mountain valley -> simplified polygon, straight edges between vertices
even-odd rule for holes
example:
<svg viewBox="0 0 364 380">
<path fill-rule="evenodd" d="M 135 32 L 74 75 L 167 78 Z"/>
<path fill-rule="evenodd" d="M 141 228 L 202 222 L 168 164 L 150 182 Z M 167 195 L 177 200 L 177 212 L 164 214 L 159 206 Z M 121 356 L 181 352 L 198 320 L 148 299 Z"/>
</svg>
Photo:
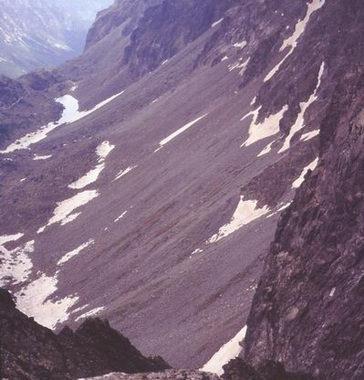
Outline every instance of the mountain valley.
<svg viewBox="0 0 364 380">
<path fill-rule="evenodd" d="M 170 369 L 162 375 L 109 375 L 103 378 L 189 378 L 237 380 L 361 379 L 363 375 L 364 333 L 363 329 L 364 177 L 363 135 L 364 77 L 364 7 L 361 1 L 319 0 L 225 0 L 118 0 L 109 8 L 101 12 L 88 33 L 84 53 L 56 68 L 38 70 L 14 79 L 0 77 L 0 286 L 15 295 L 17 309 L 56 336 L 69 329 L 79 331 L 81 325 L 107 319 L 112 327 L 126 336 L 145 355 L 163 357 L 151 371 L 157 372 L 168 367 L 188 369 L 183 373 Z M 111 372 L 140 372 L 108 365 L 90 373 L 68 374 L 69 378 L 105 375 Z"/>
</svg>

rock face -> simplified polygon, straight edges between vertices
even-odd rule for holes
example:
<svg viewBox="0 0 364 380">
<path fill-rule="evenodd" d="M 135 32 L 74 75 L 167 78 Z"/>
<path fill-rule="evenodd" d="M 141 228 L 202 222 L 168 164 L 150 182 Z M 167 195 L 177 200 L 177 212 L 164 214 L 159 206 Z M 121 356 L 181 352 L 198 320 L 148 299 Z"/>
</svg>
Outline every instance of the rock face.
<svg viewBox="0 0 364 380">
<path fill-rule="evenodd" d="M 339 53 L 336 46 L 328 46 L 327 59 L 338 63 L 329 67 L 333 91 L 321 124 L 320 163 L 316 171 L 308 174 L 305 183 L 297 192 L 293 203 L 281 218 L 250 313 L 246 343 L 245 358 L 255 364 L 265 359 L 279 361 L 290 370 L 299 370 L 324 379 L 362 379 L 364 374 L 364 331 L 363 326 L 364 304 L 363 282 L 364 232 L 364 91 L 363 44 L 359 39 L 358 30 L 363 30 L 363 23 L 359 20 L 363 15 L 363 5 L 359 2 L 345 3 L 338 1 L 328 3 L 322 15 L 321 23 L 327 25 L 325 33 L 330 30 L 331 17 L 329 12 L 335 10 L 335 14 L 340 15 L 332 27 L 336 29 L 336 22 L 350 26 L 348 35 L 342 36 L 338 43 Z M 352 60 L 343 60 L 342 51 L 351 51 Z M 325 39 L 325 34 L 319 38 Z"/>
<path fill-rule="evenodd" d="M 133 75 L 140 76 L 154 70 L 159 67 L 161 63 L 165 62 L 174 56 L 187 45 L 195 40 L 210 28 L 214 21 L 221 19 L 226 11 L 237 1 L 229 0 L 222 2 L 218 2 L 214 0 L 201 0 L 196 7 L 196 1 L 176 1 L 164 1 L 158 6 L 153 7 L 147 10 L 136 28 L 131 35 L 130 39 L 130 43 L 125 50 L 124 61 L 129 67 Z"/>
<path fill-rule="evenodd" d="M 121 32 L 124 36 L 128 36 L 135 28 L 138 24 L 138 22 L 143 15 L 145 10 L 153 6 L 160 4 L 163 0 L 116 0 L 111 8 L 99 13 L 97 18 L 88 33 L 86 41 L 86 49 L 89 49 L 93 45 L 100 41 L 112 31 L 122 26 L 122 30 Z"/>
<path fill-rule="evenodd" d="M 137 372 L 156 371 L 168 368 L 167 364 L 160 358 L 146 358 L 132 346 L 129 340 L 111 328 L 108 322 L 97 319 L 88 319 L 74 332 L 66 326 L 57 336 L 51 331 L 39 325 L 16 309 L 14 301 L 9 293 L 0 288 L 0 332 L 1 336 L 0 353 L 1 362 L 0 367 L 2 378 L 17 379 L 74 379 L 105 374 L 115 371 L 119 371 L 133 373 Z"/>
</svg>

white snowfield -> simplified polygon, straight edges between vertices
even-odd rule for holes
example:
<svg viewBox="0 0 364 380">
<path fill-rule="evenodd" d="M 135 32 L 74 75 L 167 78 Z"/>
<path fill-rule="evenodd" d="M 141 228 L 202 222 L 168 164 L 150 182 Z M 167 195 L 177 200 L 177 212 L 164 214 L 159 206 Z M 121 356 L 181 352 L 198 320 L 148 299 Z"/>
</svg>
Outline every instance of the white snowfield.
<svg viewBox="0 0 364 380">
<path fill-rule="evenodd" d="M 46 276 L 43 272 L 35 281 L 26 284 L 31 275 L 33 266 L 30 256 L 34 251 L 35 240 L 30 241 L 12 250 L 6 249 L 4 244 L 17 241 L 25 235 L 21 233 L 19 234 L 0 236 L 0 259 L 1 263 L 0 282 L 0 286 L 6 286 L 8 283 L 25 285 L 15 294 L 17 301 L 17 307 L 24 313 L 33 317 L 39 323 L 50 328 L 55 328 L 58 323 L 68 320 L 68 309 L 79 299 L 76 297 L 67 297 L 63 299 L 52 300 L 48 298 L 57 290 L 57 274 L 53 277 Z"/>
<path fill-rule="evenodd" d="M 69 124 L 79 120 L 101 108 L 125 92 L 123 91 L 101 102 L 91 109 L 86 111 L 79 111 L 79 103 L 77 99 L 71 95 L 66 95 L 55 99 L 56 102 L 62 104 L 64 108 L 60 119 L 54 122 L 49 123 L 36 131 L 27 134 L 8 146 L 4 151 L 0 151 L 0 154 L 7 154 L 19 150 L 29 149 L 30 146 L 39 142 L 45 139 L 51 131 L 63 124 Z"/>
<path fill-rule="evenodd" d="M 219 349 L 219 351 L 214 354 L 211 358 L 200 370 L 204 372 L 214 373 L 220 376 L 223 374 L 223 366 L 227 364 L 231 360 L 239 356 L 242 350 L 242 346 L 240 344 L 244 339 L 246 335 L 247 328 L 246 326 L 236 334 L 237 335 Z"/>
<path fill-rule="evenodd" d="M 159 147 L 154 151 L 156 152 L 162 148 L 165 145 L 170 142 L 178 136 L 196 124 L 201 120 L 205 118 L 208 114 L 205 114 L 188 123 L 161 141 L 160 140 Z"/>
<path fill-rule="evenodd" d="M 308 8 L 305 16 L 303 20 L 299 20 L 296 25 L 293 34 L 283 42 L 279 52 L 282 52 L 288 48 L 288 50 L 286 54 L 283 58 L 269 73 L 265 78 L 264 81 L 265 82 L 269 81 L 280 69 L 283 64 L 287 59 L 293 52 L 297 46 L 299 38 L 304 34 L 307 25 L 309 21 L 312 14 L 318 10 L 325 4 L 325 0 L 313 0 L 307 4 Z"/>
<path fill-rule="evenodd" d="M 87 173 L 83 176 L 74 182 L 67 186 L 72 189 L 82 189 L 87 186 L 97 181 L 99 176 L 105 167 L 105 161 L 107 157 L 111 152 L 115 146 L 110 144 L 109 141 L 105 141 L 99 145 L 96 150 L 96 153 L 99 157 L 97 165 Z"/>
<path fill-rule="evenodd" d="M 294 135 L 305 127 L 305 121 L 304 117 L 307 110 L 318 98 L 318 91 L 320 87 L 321 83 L 322 76 L 324 72 L 325 67 L 325 63 L 323 61 L 319 71 L 318 77 L 317 84 L 313 93 L 306 102 L 300 102 L 300 111 L 294 124 L 291 128 L 290 132 L 286 138 L 282 147 L 277 153 L 282 153 L 290 148 L 291 142 Z"/>
<path fill-rule="evenodd" d="M 95 243 L 96 242 L 92 239 L 90 239 L 90 240 L 84 243 L 75 249 L 71 251 L 66 254 L 58 261 L 57 265 L 63 265 L 76 256 L 82 251 Z"/>
<path fill-rule="evenodd" d="M 317 157 L 316 159 L 303 169 L 303 170 L 300 176 L 293 182 L 292 187 L 292 188 L 296 189 L 300 187 L 304 181 L 306 175 L 309 170 L 313 170 L 312 171 L 317 167 L 319 160 Z"/>
<path fill-rule="evenodd" d="M 48 227 L 59 222 L 62 226 L 68 222 L 75 220 L 81 213 L 73 214 L 73 211 L 85 205 L 91 201 L 99 195 L 98 190 L 87 190 L 76 194 L 70 198 L 60 202 L 58 202 L 52 216 L 47 225 L 39 229 L 37 233 L 42 233 Z"/>
<path fill-rule="evenodd" d="M 280 132 L 279 125 L 281 120 L 288 109 L 288 105 L 285 105 L 277 114 L 271 115 L 266 118 L 263 122 L 257 123 L 259 113 L 261 106 L 255 110 L 249 113 L 241 119 L 242 121 L 248 117 L 253 115 L 253 119 L 250 125 L 249 130 L 249 136 L 247 140 L 240 147 L 246 147 L 251 145 L 261 140 L 275 135 Z"/>
<path fill-rule="evenodd" d="M 33 266 L 31 260 L 28 255 L 34 251 L 34 241 L 27 242 L 23 245 L 12 250 L 9 250 L 4 247 L 6 243 L 17 241 L 25 235 L 21 233 L 10 235 L 0 236 L 0 260 L 1 264 L 0 279 L 0 286 L 4 286 L 10 283 L 15 284 L 19 284 L 25 281 L 29 277 Z"/>
<path fill-rule="evenodd" d="M 206 243 L 215 243 L 224 238 L 225 238 L 241 228 L 242 227 L 248 224 L 270 212 L 270 210 L 266 205 L 262 208 L 257 208 L 258 201 L 254 200 L 255 201 L 250 200 L 244 201 L 244 197 L 241 196 L 239 203 L 229 223 L 222 226 L 217 233 L 210 238 Z"/>
<path fill-rule="evenodd" d="M 58 272 L 53 276 L 48 276 L 43 273 L 36 279 L 23 288 L 15 295 L 17 299 L 17 307 L 24 313 L 34 318 L 36 322 L 48 328 L 53 329 L 60 323 L 67 321 L 69 314 L 69 310 L 78 300 L 78 296 L 73 296 L 65 297 L 60 299 L 50 298 L 57 289 L 58 279 Z"/>
</svg>

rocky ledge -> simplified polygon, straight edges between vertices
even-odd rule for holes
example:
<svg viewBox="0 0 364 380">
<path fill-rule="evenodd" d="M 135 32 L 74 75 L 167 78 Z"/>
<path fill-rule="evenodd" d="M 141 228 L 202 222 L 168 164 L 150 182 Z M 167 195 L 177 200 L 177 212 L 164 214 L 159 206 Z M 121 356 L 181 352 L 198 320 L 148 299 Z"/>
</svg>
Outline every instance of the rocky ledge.
<svg viewBox="0 0 364 380">
<path fill-rule="evenodd" d="M 0 353 L 0 360 L 1 378 L 16 379 L 37 379 L 41 380 L 60 379 L 64 380 L 82 378 L 102 375 L 106 373 L 119 372 L 137 373 L 142 372 L 155 372 L 169 368 L 168 364 L 161 358 L 146 358 L 131 344 L 129 340 L 110 327 L 109 322 L 98 319 L 87 319 L 77 330 L 73 331 L 67 327 L 57 334 L 39 324 L 16 309 L 16 305 L 11 295 L 6 290 L 0 289 L 0 334 L 1 338 Z"/>
</svg>

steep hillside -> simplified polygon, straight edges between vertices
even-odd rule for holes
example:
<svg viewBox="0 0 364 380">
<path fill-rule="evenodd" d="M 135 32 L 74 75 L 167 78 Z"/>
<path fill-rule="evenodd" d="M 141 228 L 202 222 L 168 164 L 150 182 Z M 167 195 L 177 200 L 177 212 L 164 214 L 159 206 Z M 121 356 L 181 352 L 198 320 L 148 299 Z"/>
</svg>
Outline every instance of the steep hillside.
<svg viewBox="0 0 364 380">
<path fill-rule="evenodd" d="M 88 29 L 95 18 L 97 11 L 105 8 L 111 4 L 113 0 L 79 0 L 75 1 L 69 0 L 60 1 L 56 0 L 3 0 L 1 5 L 0 14 L 0 73 L 13 78 L 38 68 L 56 66 L 80 54 L 83 50 Z"/>
<path fill-rule="evenodd" d="M 349 137 L 340 124 L 347 116 L 339 113 L 338 102 L 348 113 L 351 95 L 356 102 L 351 115 L 359 127 L 360 92 L 352 86 L 361 84 L 363 8 L 359 1 L 317 0 L 238 1 L 195 0 L 136 2 L 132 10 L 130 2 L 124 0 L 102 13 L 89 34 L 87 48 L 82 56 L 51 72 L 30 74 L 19 81 L 0 84 L 9 93 L 0 110 L 7 110 L 0 127 L 5 130 L 1 142 L 0 250 L 5 269 L 0 275 L 0 284 L 9 288 L 17 295 L 19 308 L 42 324 L 58 331 L 66 323 L 76 327 L 86 316 L 97 315 L 107 318 L 147 354 L 160 354 L 172 365 L 179 368 L 198 368 L 207 362 L 216 369 L 213 356 L 224 343 L 241 339 L 266 254 L 273 261 L 270 249 L 280 214 L 287 208 L 276 235 L 277 243 L 297 245 L 302 252 L 308 252 L 304 221 L 312 217 L 302 210 L 302 204 L 321 201 L 305 192 L 317 190 L 312 178 L 340 189 L 341 170 L 334 176 L 334 166 L 323 171 L 324 155 L 338 150 L 340 141 L 347 136 L 343 158 L 330 159 L 330 165 L 349 165 L 361 143 L 359 131 Z M 279 280 L 274 263 L 266 268 L 248 324 L 247 357 L 254 364 L 265 357 L 284 362 L 289 371 L 312 370 L 313 366 L 294 362 L 294 349 L 283 345 L 274 354 L 266 347 L 260 354 L 258 342 L 270 340 L 263 332 L 276 331 L 276 324 L 266 330 L 265 285 Z M 294 296 L 277 283 L 275 289 L 287 304 Z M 328 188 L 321 187 L 326 199 L 338 199 Z M 305 180 L 306 173 L 317 168 L 318 175 Z M 302 296 L 309 297 L 306 287 L 302 287 Z M 359 188 L 362 179 L 358 176 L 355 180 Z M 350 202 L 357 202 L 354 190 Z M 31 110 L 34 115 L 27 124 Z"/>
</svg>

